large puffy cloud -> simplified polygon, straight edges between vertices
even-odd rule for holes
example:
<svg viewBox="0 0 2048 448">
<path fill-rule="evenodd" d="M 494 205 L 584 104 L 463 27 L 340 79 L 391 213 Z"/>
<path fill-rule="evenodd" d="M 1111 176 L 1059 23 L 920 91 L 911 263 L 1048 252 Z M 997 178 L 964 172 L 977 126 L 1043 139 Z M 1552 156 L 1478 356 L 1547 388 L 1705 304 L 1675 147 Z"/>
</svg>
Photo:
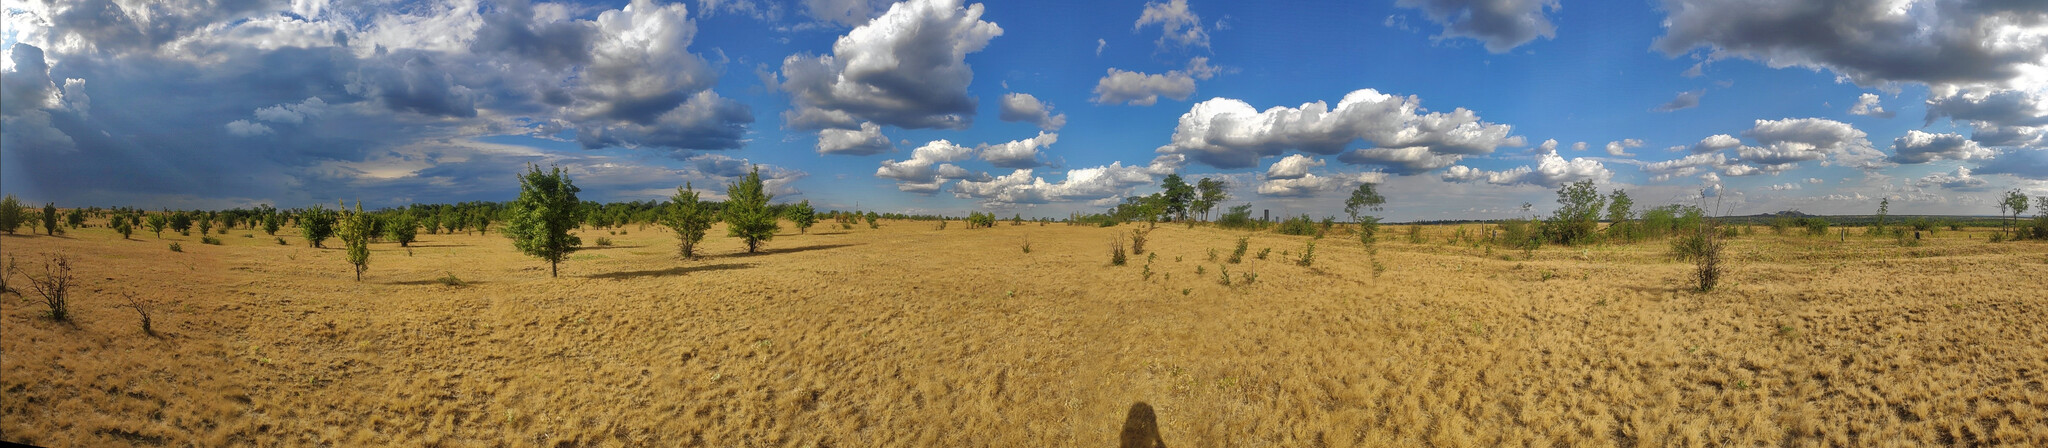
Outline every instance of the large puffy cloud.
<svg viewBox="0 0 2048 448">
<path fill-rule="evenodd" d="M 1975 142 L 1959 134 L 1943 133 L 1939 134 L 1922 132 L 1918 130 L 1909 130 L 1907 134 L 1894 140 L 1892 147 L 1894 155 L 1891 159 L 1895 163 L 1910 164 L 1925 163 L 1936 160 L 1964 160 L 1988 158 L 1993 155 L 1991 150 L 1981 147 Z"/>
<path fill-rule="evenodd" d="M 1256 190 L 1260 195 L 1276 197 L 1310 197 L 1326 191 L 1333 191 L 1343 187 L 1345 183 L 1343 179 L 1319 176 L 1311 173 L 1305 173 L 1301 176 L 1292 178 L 1270 178 L 1260 183 Z"/>
<path fill-rule="evenodd" d="M 818 133 L 817 151 L 821 154 L 871 155 L 895 150 L 892 141 L 880 132 L 880 127 L 873 123 L 861 123 L 859 129 L 822 129 Z"/>
<path fill-rule="evenodd" d="M 1430 20 L 1444 27 L 1438 39 L 1461 37 L 1483 41 L 1488 52 L 1503 53 L 1534 40 L 1538 37 L 1555 38 L 1555 28 L 1544 10 L 1556 11 L 1559 7 L 1558 0 L 1397 0 L 1396 7 L 1421 9 Z"/>
<path fill-rule="evenodd" d="M 1339 157 L 1347 163 L 1373 163 L 1409 173 L 1446 166 L 1460 156 L 1490 153 L 1499 146 L 1524 146 L 1524 138 L 1510 135 L 1511 126 L 1484 122 L 1472 111 L 1460 108 L 1447 112 L 1421 113 L 1419 98 L 1389 95 L 1367 88 L 1348 93 L 1334 109 L 1319 101 L 1295 107 L 1274 107 L 1260 112 L 1244 101 L 1219 97 L 1199 103 L 1181 116 L 1170 143 L 1156 150 L 1161 153 L 1186 155 L 1196 161 L 1219 168 L 1241 168 L 1254 166 L 1258 158 L 1278 155 L 1292 149 L 1326 156 L 1343 151 L 1352 141 L 1364 140 L 1376 146 Z"/>
<path fill-rule="evenodd" d="M 1982 191 L 1987 189 L 1989 181 L 1972 176 L 1972 171 L 1967 167 L 1959 167 L 1952 173 L 1935 173 L 1915 180 L 1914 185 L 1922 187 L 1939 187 L 1957 191 Z"/>
<path fill-rule="evenodd" d="M 1040 132 L 1036 137 L 997 144 L 985 144 L 978 148 L 982 159 L 997 167 L 1018 169 L 1035 167 L 1043 163 L 1039 158 L 1041 149 L 1057 142 L 1058 133 Z"/>
<path fill-rule="evenodd" d="M 790 126 L 798 129 L 853 128 L 862 120 L 905 128 L 963 129 L 970 126 L 978 101 L 966 91 L 974 76 L 964 57 L 980 50 L 1004 31 L 994 23 L 980 20 L 984 10 L 981 4 L 962 6 L 961 0 L 913 0 L 891 6 L 886 13 L 838 38 L 830 55 L 791 55 L 783 61 L 781 89 L 792 95 L 793 108 L 782 115 Z"/>
<path fill-rule="evenodd" d="M 1150 74 L 1110 68 L 1093 90 L 1094 95 L 1091 100 L 1099 104 L 1127 104 L 1141 106 L 1152 106 L 1163 96 L 1177 100 L 1186 100 L 1196 91 L 1196 80 L 1208 80 L 1222 70 L 1207 64 L 1207 58 L 1197 57 L 1192 59 L 1187 70 L 1173 70 L 1163 74 Z"/>
<path fill-rule="evenodd" d="M 1025 122 L 1034 124 L 1047 131 L 1056 131 L 1066 124 L 1066 114 L 1051 114 L 1052 106 L 1041 101 L 1031 94 L 1017 93 L 1008 93 L 1002 99 L 999 110 L 999 119 L 1008 122 Z"/>
<path fill-rule="evenodd" d="M 1148 2 L 1139 18 L 1133 26 L 1134 31 L 1150 25 L 1159 25 L 1162 34 L 1157 43 L 1161 49 L 1169 48 L 1169 43 L 1186 47 L 1196 47 L 1207 48 L 1209 44 L 1209 37 L 1202 24 L 1200 17 L 1190 9 L 1187 0 L 1170 0 L 1164 3 L 1156 2 Z"/>
<path fill-rule="evenodd" d="M 979 199 L 988 205 L 1033 204 L 1053 202 L 1102 199 L 1129 193 L 1135 187 L 1152 184 L 1154 180 L 1144 167 L 1124 166 L 1118 161 L 1105 166 L 1068 170 L 1064 179 L 1058 183 L 1047 182 L 1044 178 L 1034 176 L 1032 169 L 1019 169 L 1010 174 L 982 181 L 963 180 L 956 184 L 955 197 Z"/>
<path fill-rule="evenodd" d="M 1867 134 L 1846 123 L 1818 118 L 1789 118 L 1780 120 L 1756 120 L 1754 128 L 1743 132 L 1743 136 L 1759 142 L 1760 147 L 1739 147 L 1738 152 L 1743 162 L 1764 166 L 1782 166 L 1831 157 L 1834 163 L 1866 170 L 1881 168 L 1887 165 L 1883 153 L 1875 149 L 1867 139 Z"/>
<path fill-rule="evenodd" d="M 1700 154 L 1716 152 L 1741 146 L 1741 141 L 1732 136 L 1727 134 L 1716 134 L 1703 139 L 1688 149 L 1694 154 Z"/>
<path fill-rule="evenodd" d="M 1270 166 L 1266 174 L 1267 179 L 1296 179 L 1306 177 L 1312 168 L 1324 166 L 1325 162 L 1321 160 L 1299 154 L 1295 154 L 1284 158 Z"/>
<path fill-rule="evenodd" d="M 1553 188 L 1568 183 L 1590 180 L 1603 182 L 1612 178 L 1613 173 L 1598 161 L 1582 158 L 1568 160 L 1554 153 L 1539 155 L 1536 167 L 1524 166 L 1502 171 L 1488 171 L 1460 165 L 1447 168 L 1442 175 L 1443 180 L 1455 182 L 1483 182 L 1499 185 L 1533 185 Z"/>
<path fill-rule="evenodd" d="M 911 159 L 899 161 L 893 159 L 882 162 L 876 173 L 877 177 L 896 180 L 900 190 L 927 194 L 936 192 L 946 180 L 970 177 L 968 172 L 946 162 L 956 162 L 972 158 L 976 149 L 955 144 L 946 140 L 935 140 L 913 150 Z"/>
<path fill-rule="evenodd" d="M 2000 126 L 2035 126 L 2048 125 L 2048 99 L 2039 94 L 2018 90 L 1980 89 L 1955 89 L 1951 92 L 1932 91 L 1927 102 L 1926 122 L 1930 124 L 1941 117 L 1985 123 Z"/>
<path fill-rule="evenodd" d="M 1653 47 L 1673 56 L 1704 47 L 1710 59 L 1745 58 L 1756 60 L 1774 68 L 1799 67 L 1829 70 L 1860 84 L 1873 85 L 1891 82 L 1915 82 L 1933 85 L 2001 85 L 2048 61 L 2048 29 L 2038 25 L 2048 18 L 2048 3 L 2012 1 L 1946 1 L 1886 2 L 1857 0 L 1762 2 L 1743 0 L 1663 0 L 1662 9 L 1667 13 L 1666 34 L 1656 39 Z"/>
</svg>

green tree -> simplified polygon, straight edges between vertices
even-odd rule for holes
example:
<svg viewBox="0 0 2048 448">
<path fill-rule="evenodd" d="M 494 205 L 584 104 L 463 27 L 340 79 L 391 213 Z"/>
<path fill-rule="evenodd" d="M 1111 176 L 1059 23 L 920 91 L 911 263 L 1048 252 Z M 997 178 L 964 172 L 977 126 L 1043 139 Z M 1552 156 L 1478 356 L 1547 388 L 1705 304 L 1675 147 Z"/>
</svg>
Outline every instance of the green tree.
<svg viewBox="0 0 2048 448">
<path fill-rule="evenodd" d="M 1161 196 L 1163 208 L 1160 213 L 1184 220 L 1195 198 L 1195 189 L 1184 181 L 1182 177 L 1177 174 L 1170 174 L 1161 181 Z"/>
<path fill-rule="evenodd" d="M 580 190 L 560 167 L 552 167 L 549 172 L 542 172 L 536 165 L 529 165 L 529 171 L 520 177 L 521 189 L 519 197 L 510 205 L 509 217 L 502 231 L 512 238 L 516 247 L 529 256 L 540 257 L 550 263 L 550 277 L 558 277 L 558 263 L 580 245 L 581 239 L 569 232 L 577 229 L 582 217 L 577 194 Z"/>
<path fill-rule="evenodd" d="M 2007 227 L 2010 229 L 2011 220 L 2016 219 L 2028 209 L 2029 205 L 2029 198 L 2018 189 L 2014 189 L 2007 192 L 2000 202 L 2002 211 L 2008 211 L 2011 219 L 2007 220 Z"/>
<path fill-rule="evenodd" d="M 124 240 L 129 238 L 133 230 L 131 223 L 132 219 L 118 214 L 110 219 L 110 225 L 117 233 L 121 234 Z"/>
<path fill-rule="evenodd" d="M 53 203 L 47 203 L 42 210 L 41 218 L 42 226 L 45 230 L 46 234 L 53 236 L 57 230 L 58 220 L 58 212 Z"/>
<path fill-rule="evenodd" d="M 392 215 L 385 228 L 386 236 L 404 247 L 409 247 L 410 243 L 416 241 L 419 224 L 417 219 L 407 213 L 400 212 Z"/>
<path fill-rule="evenodd" d="M 768 203 L 773 195 L 766 192 L 758 170 L 758 166 L 754 166 L 750 173 L 739 181 L 728 185 L 728 198 L 723 211 L 723 220 L 727 223 L 728 236 L 742 238 L 745 242 L 749 253 L 757 252 L 761 243 L 772 239 L 780 227 L 776 217 L 768 208 Z"/>
<path fill-rule="evenodd" d="M 85 225 L 86 215 L 83 210 L 74 208 L 68 212 L 65 216 L 66 225 L 71 228 L 76 229 Z"/>
<path fill-rule="evenodd" d="M 356 280 L 360 282 L 362 273 L 366 270 L 369 257 L 368 244 L 370 237 L 374 234 L 375 218 L 362 210 L 360 200 L 353 211 L 348 210 L 345 203 L 340 204 L 340 214 L 337 232 L 339 239 L 344 243 L 348 262 L 352 265 L 355 272 Z"/>
<path fill-rule="evenodd" d="M 193 221 L 192 217 L 188 212 L 179 211 L 181 212 L 169 213 L 169 225 L 172 230 L 178 232 L 182 235 L 189 236 Z"/>
<path fill-rule="evenodd" d="M 1599 216 L 1606 203 L 1590 180 L 1563 185 L 1557 192 L 1561 206 L 1545 224 L 1546 235 L 1555 243 L 1570 245 L 1588 242 L 1597 230 Z"/>
<path fill-rule="evenodd" d="M 1640 234 L 1637 224 L 1633 222 L 1635 213 L 1633 209 L 1633 201 L 1623 189 L 1616 189 L 1611 193 L 1607 208 L 1607 220 L 1611 223 L 1608 229 L 1609 237 L 1627 241 L 1632 241 L 1638 238 Z"/>
<path fill-rule="evenodd" d="M 312 208 L 299 213 L 298 218 L 302 236 L 313 248 L 324 248 L 324 241 L 335 235 L 336 212 L 325 209 L 317 204 Z"/>
<path fill-rule="evenodd" d="M 1376 236 L 1379 224 L 1379 218 L 1365 214 L 1365 212 L 1382 210 L 1386 199 L 1378 193 L 1375 183 L 1366 182 L 1360 184 L 1347 200 L 1345 210 L 1353 222 L 1357 222 L 1360 226 L 1360 239 L 1363 245 L 1372 246 L 1376 241 Z"/>
<path fill-rule="evenodd" d="M 786 208 L 786 215 L 799 229 L 801 233 L 807 233 L 807 229 L 817 222 L 816 212 L 808 202 L 808 200 L 804 200 Z"/>
<path fill-rule="evenodd" d="M 168 220 L 166 214 L 158 214 L 148 215 L 144 222 L 146 227 L 155 234 L 157 238 L 161 239 L 161 235 L 167 226 Z"/>
<path fill-rule="evenodd" d="M 197 223 L 200 230 L 200 234 L 203 236 L 209 235 L 213 227 L 213 220 L 210 218 L 203 215 L 197 215 Z"/>
<path fill-rule="evenodd" d="M 1888 214 L 1889 204 L 1889 199 L 1888 197 L 1881 200 L 1880 205 L 1877 211 L 1876 218 L 1875 229 L 1880 232 L 1885 228 Z"/>
<path fill-rule="evenodd" d="M 274 212 L 265 215 L 262 220 L 262 227 L 266 234 L 274 236 L 278 230 L 282 227 L 283 216 Z"/>
<path fill-rule="evenodd" d="M 707 205 L 702 201 L 699 193 L 695 191 L 692 185 L 686 183 L 685 187 L 679 187 L 675 195 L 671 197 L 671 202 L 661 219 L 662 224 L 673 230 L 679 238 L 678 249 L 681 257 L 686 259 L 695 258 L 694 249 L 702 240 L 713 223 L 714 216 Z"/>
<path fill-rule="evenodd" d="M 1195 201 L 1195 208 L 1202 216 L 1202 220 L 1207 221 L 1212 210 L 1222 202 L 1228 200 L 1228 184 L 1225 180 L 1206 178 L 1199 179 L 1196 185 L 1197 197 Z"/>
<path fill-rule="evenodd" d="M 24 225 L 29 218 L 27 208 L 13 195 L 9 194 L 0 200 L 0 230 L 8 234 L 15 234 L 18 228 Z"/>
</svg>

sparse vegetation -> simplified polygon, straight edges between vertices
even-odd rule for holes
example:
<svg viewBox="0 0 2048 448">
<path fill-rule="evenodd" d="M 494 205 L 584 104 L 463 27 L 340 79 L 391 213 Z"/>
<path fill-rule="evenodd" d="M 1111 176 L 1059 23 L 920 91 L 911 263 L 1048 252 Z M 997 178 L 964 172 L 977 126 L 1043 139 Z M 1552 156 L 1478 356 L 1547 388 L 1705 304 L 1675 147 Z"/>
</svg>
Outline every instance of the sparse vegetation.
<svg viewBox="0 0 2048 448">
<path fill-rule="evenodd" d="M 1312 241 L 1308 241 L 1295 264 L 1304 267 L 1311 267 L 1315 258 L 1315 243 Z"/>
<path fill-rule="evenodd" d="M 47 316 L 53 320 L 61 322 L 70 322 L 71 316 L 68 306 L 69 293 L 74 281 L 72 261 L 70 257 L 61 253 L 46 255 L 41 273 L 21 271 L 10 259 L 8 268 L 24 278 L 31 290 L 43 298 L 48 312 Z"/>
<path fill-rule="evenodd" d="M 1317 233 L 1318 227 L 1313 219 L 1304 214 L 1299 216 L 1286 219 L 1277 226 L 1274 231 L 1281 234 L 1300 236 L 1311 236 Z"/>
<path fill-rule="evenodd" d="M 168 247 L 170 251 L 182 253 L 183 251 L 181 244 L 176 242 L 171 242 Z"/>
<path fill-rule="evenodd" d="M 1124 266 L 1127 261 L 1122 236 L 1112 238 L 1111 247 L 1111 265 L 1116 266 Z"/>
<path fill-rule="evenodd" d="M 124 306 L 133 310 L 139 315 L 139 320 L 140 328 L 144 334 L 153 337 L 158 336 L 153 327 L 152 306 L 137 298 L 132 294 L 124 293 L 123 295 L 127 302 Z"/>
<path fill-rule="evenodd" d="M 218 238 L 210 235 L 206 235 L 201 237 L 202 244 L 213 245 L 221 245 L 222 241 Z"/>
<path fill-rule="evenodd" d="M 343 204 L 337 204 L 341 211 L 337 233 L 345 247 L 347 260 L 352 266 L 357 281 L 361 281 L 362 273 L 366 271 L 369 258 L 368 246 L 370 238 L 377 234 L 375 217 L 364 212 L 359 201 L 354 211 L 349 211 Z"/>
<path fill-rule="evenodd" d="M 817 222 L 817 214 L 807 200 L 802 200 L 795 204 L 791 205 L 786 208 L 786 212 L 788 219 L 792 221 L 799 230 L 800 234 L 807 233 L 807 230 Z"/>
<path fill-rule="evenodd" d="M 1244 256 L 1248 250 L 1249 236 L 1238 238 L 1232 253 L 1226 261 L 1231 264 L 1237 264 L 1242 262 Z"/>
<path fill-rule="evenodd" d="M 696 247 L 704 237 L 713 223 L 714 218 L 707 205 L 700 200 L 700 195 L 689 183 L 678 189 L 662 217 L 662 224 L 676 233 L 678 240 L 678 253 L 681 258 L 690 259 L 696 256 Z"/>
<path fill-rule="evenodd" d="M 1218 227 L 1231 230 L 1249 230 L 1258 229 L 1260 222 L 1251 218 L 1250 203 L 1231 207 L 1216 221 Z"/>
<path fill-rule="evenodd" d="M 1131 232 L 1131 253 L 1134 255 L 1141 255 L 1146 254 L 1145 247 L 1150 229 L 1133 229 Z"/>
</svg>

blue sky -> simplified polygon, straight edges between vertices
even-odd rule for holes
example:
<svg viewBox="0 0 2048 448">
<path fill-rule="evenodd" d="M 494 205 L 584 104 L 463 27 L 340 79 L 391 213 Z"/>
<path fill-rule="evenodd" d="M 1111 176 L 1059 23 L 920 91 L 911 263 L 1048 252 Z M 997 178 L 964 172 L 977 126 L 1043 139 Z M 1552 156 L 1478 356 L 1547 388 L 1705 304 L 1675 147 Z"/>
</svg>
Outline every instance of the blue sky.
<svg viewBox="0 0 2048 448">
<path fill-rule="evenodd" d="M 34 202 L 159 207 L 293 206 L 359 199 L 370 205 L 508 199 L 517 193 L 513 175 L 530 162 L 568 167 L 590 201 L 657 199 L 684 182 L 713 191 L 757 163 L 782 201 L 809 200 L 821 208 L 964 214 L 969 209 L 1059 217 L 1152 192 L 1164 174 L 1228 179 L 1233 200 L 1280 213 L 1339 214 L 1345 196 L 1362 181 L 1381 184 L 1390 220 L 1506 218 L 1526 201 L 1548 211 L 1558 184 L 1587 179 L 1653 206 L 1715 196 L 1727 212 L 1869 213 L 1886 197 L 1895 213 L 1992 214 L 1991 196 L 2010 189 L 2048 195 L 2048 6 L 2024 2 L 1824 1 L 1755 5 L 1742 1 L 1399 0 L 1387 2 L 1046 2 L 705 0 L 686 2 L 264 1 L 7 1 L 1 79 L 0 188 Z"/>
</svg>

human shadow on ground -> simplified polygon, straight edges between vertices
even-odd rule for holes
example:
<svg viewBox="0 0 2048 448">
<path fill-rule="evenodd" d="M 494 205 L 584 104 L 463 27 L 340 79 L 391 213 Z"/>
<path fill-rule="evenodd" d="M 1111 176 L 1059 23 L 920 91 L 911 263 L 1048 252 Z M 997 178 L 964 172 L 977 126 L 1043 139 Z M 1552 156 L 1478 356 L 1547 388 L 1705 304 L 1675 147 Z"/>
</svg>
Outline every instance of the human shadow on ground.
<svg viewBox="0 0 2048 448">
<path fill-rule="evenodd" d="M 691 266 L 682 266 L 665 269 L 617 272 L 591 275 L 585 278 L 621 280 L 645 277 L 656 277 L 680 275 L 697 272 L 742 269 L 754 267 L 754 263 L 722 263 Z"/>
<path fill-rule="evenodd" d="M 1122 429 L 1120 448 L 1164 448 L 1165 445 L 1159 431 L 1154 410 L 1149 404 L 1141 401 L 1133 404 L 1127 412 L 1127 417 Z"/>
</svg>

